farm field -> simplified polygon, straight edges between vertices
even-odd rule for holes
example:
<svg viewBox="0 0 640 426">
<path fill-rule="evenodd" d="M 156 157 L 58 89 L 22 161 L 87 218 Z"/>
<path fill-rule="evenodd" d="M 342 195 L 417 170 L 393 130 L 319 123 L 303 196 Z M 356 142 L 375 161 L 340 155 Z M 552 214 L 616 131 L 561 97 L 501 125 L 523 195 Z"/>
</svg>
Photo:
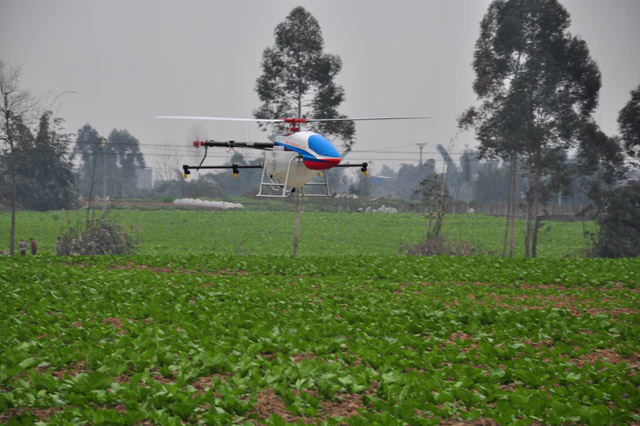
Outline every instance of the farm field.
<svg viewBox="0 0 640 426">
<path fill-rule="evenodd" d="M 48 256 L 0 259 L 0 424 L 223 425 L 235 424 L 420 425 L 571 424 L 618 425 L 640 423 L 639 349 L 640 335 L 640 259 L 503 259 L 494 257 L 324 256 L 215 256 L 210 254 L 55 258 Z"/>
<path fill-rule="evenodd" d="M 205 253 L 227 254 L 282 255 L 291 253 L 295 212 L 277 211 L 128 210 L 112 210 L 108 217 L 115 219 L 136 235 L 139 241 L 139 254 L 172 254 Z M 407 213 L 397 214 L 304 212 L 301 219 L 299 254 L 303 255 L 366 254 L 392 255 L 400 253 L 410 244 L 416 243 L 424 236 L 426 221 L 423 215 Z M 502 252 L 502 241 L 504 234 L 504 219 L 490 216 L 461 214 L 450 214 L 445 217 L 444 234 L 454 239 L 462 239 L 474 245 L 481 254 L 498 254 Z M 86 212 L 39 212 L 18 212 L 16 239 L 34 237 L 39 244 L 40 253 L 55 254 L 55 242 L 62 226 L 84 224 Z M 584 230 L 596 230 L 593 222 L 543 222 L 539 235 L 538 255 L 542 257 L 580 256 L 584 251 Z M 0 249 L 7 249 L 10 215 L 3 212 L 0 216 Z M 523 255 L 524 221 L 518 221 L 515 252 L 518 257 Z"/>
</svg>

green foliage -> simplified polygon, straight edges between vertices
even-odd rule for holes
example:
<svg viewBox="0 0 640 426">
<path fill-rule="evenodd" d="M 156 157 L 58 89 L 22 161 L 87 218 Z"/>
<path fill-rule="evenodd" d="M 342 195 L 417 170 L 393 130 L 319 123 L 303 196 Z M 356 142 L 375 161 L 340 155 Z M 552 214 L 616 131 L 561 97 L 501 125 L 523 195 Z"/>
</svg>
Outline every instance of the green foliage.
<svg viewBox="0 0 640 426">
<path fill-rule="evenodd" d="M 407 253 L 411 255 L 428 256 L 442 255 L 459 256 L 468 256 L 473 255 L 476 250 L 473 246 L 463 241 L 450 241 L 446 238 L 442 236 L 434 236 L 425 238 L 425 240 L 413 246 L 408 246 Z"/>
<path fill-rule="evenodd" d="M 283 23 L 278 24 L 274 32 L 275 46 L 266 48 L 263 53 L 261 65 L 263 73 L 256 82 L 256 91 L 263 104 L 253 113 L 258 118 L 306 117 L 308 111 L 313 118 L 347 118 L 338 112 L 339 105 L 345 100 L 343 88 L 335 83 L 334 79 L 341 69 L 342 63 L 339 56 L 323 53 L 324 43 L 319 23 L 305 8 L 298 6 L 291 11 Z M 355 127 L 353 122 L 344 122 L 333 122 L 315 123 L 310 129 L 326 135 L 340 137 L 348 150 L 355 138 Z"/>
<path fill-rule="evenodd" d="M 371 195 L 372 185 L 369 176 L 363 173 L 359 173 L 355 181 L 349 188 L 349 193 L 357 195 L 359 197 L 368 197 Z"/>
<path fill-rule="evenodd" d="M 174 199 L 181 198 L 193 198 L 208 197 L 213 198 L 223 196 L 224 190 L 204 176 L 196 175 L 187 180 L 181 176 L 174 180 L 165 180 L 154 186 L 153 190 L 151 194 L 156 198 L 160 198 L 171 203 Z"/>
<path fill-rule="evenodd" d="M 17 423 L 42 420 L 50 424 L 157 424 L 294 424 L 303 417 L 316 424 L 385 425 L 421 425 L 470 421 L 532 424 L 632 424 L 640 399 L 636 350 L 640 333 L 637 289 L 640 284 L 639 259 L 505 259 L 494 257 L 325 256 L 297 258 L 286 256 L 199 256 L 0 257 L 0 287 L 3 293 L 0 314 L 0 421 Z"/>
<path fill-rule="evenodd" d="M 290 254 L 295 218 L 295 205 L 283 204 L 279 199 L 273 207 L 262 200 L 254 200 L 253 210 L 220 211 L 186 210 L 112 210 L 108 216 L 126 228 L 133 227 L 138 237 L 140 254 L 167 254 L 198 253 L 235 254 L 241 252 L 257 254 Z M 299 253 L 303 255 L 360 254 L 394 255 L 406 247 L 422 241 L 426 233 L 424 214 L 406 213 L 389 214 L 310 211 L 305 210 L 301 218 Z M 443 235 L 452 240 L 464 240 L 476 248 L 479 253 L 498 254 L 501 249 L 501 231 L 504 225 L 504 218 L 473 214 L 447 214 L 443 223 Z M 62 225 L 70 225 L 76 228 L 86 220 L 86 212 L 67 211 L 51 213 L 18 212 L 17 238 L 35 236 L 41 253 L 55 254 L 55 243 Z M 549 222 L 550 227 L 540 229 L 539 257 L 560 257 L 584 255 L 584 231 L 598 231 L 593 222 Z M 516 245 L 524 241 L 524 222 L 519 219 L 516 223 Z M 9 213 L 0 213 L 0 231 L 9 229 L 10 217 Z M 247 203 L 245 199 L 230 199 L 229 201 Z"/>
<path fill-rule="evenodd" d="M 532 237 L 525 240 L 525 252 L 535 257 L 537 253 L 538 223 L 533 217 L 538 214 L 539 206 L 549 200 L 551 192 L 568 192 L 575 175 L 571 177 L 566 161 L 571 150 L 578 148 L 581 153 L 595 151 L 590 157 L 599 163 L 602 158 L 620 160 L 618 145 L 603 134 L 607 142 L 599 145 L 585 135 L 600 132 L 591 116 L 597 104 L 601 81 L 600 71 L 590 55 L 586 42 L 569 32 L 570 15 L 558 0 L 543 0 L 535 2 L 523 0 L 493 0 L 481 22 L 480 35 L 476 43 L 473 65 L 476 77 L 472 87 L 481 101 L 481 106 L 468 109 L 458 121 L 461 127 L 474 129 L 480 142 L 479 153 L 481 157 L 510 159 L 511 165 L 511 182 L 515 182 L 516 168 L 519 161 L 529 176 L 526 201 L 533 220 Z M 509 208 L 513 212 L 515 208 L 515 198 Z"/>
<path fill-rule="evenodd" d="M 80 192 L 85 195 L 89 195 L 94 164 L 96 168 L 95 175 L 101 180 L 100 176 L 104 174 L 103 164 L 98 164 L 97 158 L 101 151 L 100 142 L 101 144 L 101 138 L 97 131 L 87 123 L 79 129 L 77 135 L 74 147 L 71 154 L 72 160 L 79 156 Z M 113 170 L 115 166 L 115 157 L 109 154 L 107 168 Z M 103 167 L 99 170 L 103 172 L 99 174 L 98 167 Z"/>
<path fill-rule="evenodd" d="M 624 141 L 625 148 L 629 156 L 633 158 L 636 162 L 640 162 L 640 84 L 636 89 L 631 92 L 631 98 L 619 113 L 618 120 L 621 135 Z"/>
<path fill-rule="evenodd" d="M 207 174 L 205 178 L 212 183 L 219 193 L 233 196 L 252 195 L 257 194 L 262 171 L 261 169 L 243 169 L 239 177 L 234 178 L 230 171 L 224 171 L 213 174 Z M 261 157 L 254 160 L 247 162 L 242 154 L 236 152 L 230 159 L 229 164 L 250 165 L 261 165 L 264 161 Z"/>
<path fill-rule="evenodd" d="M 126 130 L 113 129 L 106 141 L 88 123 L 79 130 L 72 154 L 73 157 L 79 156 L 80 162 L 80 190 L 83 195 L 88 195 L 93 182 L 93 196 L 102 192 L 106 158 L 107 184 L 107 195 L 122 197 L 132 192 L 127 188 L 135 187 L 136 169 L 145 167 L 145 161 L 139 147 L 139 141 Z"/>
<path fill-rule="evenodd" d="M 622 187 L 610 189 L 594 195 L 596 207 L 596 220 L 599 225 L 599 232 L 595 249 L 595 255 L 602 257 L 633 257 L 640 256 L 640 181 L 631 181 Z"/>
<path fill-rule="evenodd" d="M 493 160 L 481 164 L 478 173 L 478 178 L 474 181 L 473 186 L 474 201 L 481 203 L 506 203 L 508 199 L 509 176 L 507 167 L 500 165 L 498 161 Z"/>
<path fill-rule="evenodd" d="M 74 195 L 72 164 L 68 159 L 70 135 L 63 133 L 61 128 L 62 120 L 58 118 L 53 118 L 51 112 L 47 111 L 40 116 L 38 127 L 34 133 L 26 126 L 19 126 L 20 131 L 14 155 L 16 155 L 16 200 L 18 204 L 27 209 L 40 211 L 53 210 L 72 207 Z M 0 185 L 3 189 L 0 197 L 8 199 L 11 186 L 10 179 L 10 167 L 11 153 L 0 153 Z"/>
<path fill-rule="evenodd" d="M 145 167 L 144 157 L 139 148 L 139 141 L 125 129 L 121 130 L 113 129 L 108 138 L 108 144 L 117 160 L 117 169 L 109 172 L 110 176 L 117 182 L 118 187 L 117 194 L 121 197 L 126 195 L 125 187 L 135 186 L 136 170 Z"/>
<path fill-rule="evenodd" d="M 446 181 L 447 176 L 443 174 L 432 174 L 420 182 L 419 186 L 414 193 L 419 199 L 425 210 L 426 216 L 428 220 L 427 225 L 426 239 L 425 241 L 426 247 L 435 247 L 444 245 L 439 239 L 445 214 L 449 203 L 451 199 Z M 431 253 L 431 250 L 426 251 Z M 442 254 L 446 253 L 443 250 Z"/>
</svg>

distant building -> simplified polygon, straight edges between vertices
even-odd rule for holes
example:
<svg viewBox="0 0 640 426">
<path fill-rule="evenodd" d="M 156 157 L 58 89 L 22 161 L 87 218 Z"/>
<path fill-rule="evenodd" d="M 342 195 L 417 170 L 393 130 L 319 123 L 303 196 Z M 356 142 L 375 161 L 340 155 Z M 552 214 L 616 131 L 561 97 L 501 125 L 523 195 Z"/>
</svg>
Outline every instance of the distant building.
<svg viewBox="0 0 640 426">
<path fill-rule="evenodd" d="M 136 178 L 137 180 L 136 185 L 138 189 L 149 189 L 149 190 L 153 188 L 153 169 L 148 167 L 146 168 L 140 168 L 136 169 Z"/>
</svg>

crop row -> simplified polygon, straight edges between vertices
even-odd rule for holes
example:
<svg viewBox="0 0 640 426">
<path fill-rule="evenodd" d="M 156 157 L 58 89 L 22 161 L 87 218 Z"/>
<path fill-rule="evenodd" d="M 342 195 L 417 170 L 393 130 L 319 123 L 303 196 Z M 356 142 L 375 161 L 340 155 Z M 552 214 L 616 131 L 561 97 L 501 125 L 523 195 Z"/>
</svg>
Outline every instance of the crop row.
<svg viewBox="0 0 640 426">
<path fill-rule="evenodd" d="M 420 425 L 480 421 L 486 424 L 630 424 L 639 420 L 637 409 L 640 404 L 637 343 L 640 339 L 640 313 L 638 302 L 638 260 L 506 260 L 495 258 L 325 257 L 294 259 L 284 257 L 136 256 L 124 257 L 0 259 L 0 423 L 25 424 L 38 421 L 50 424 L 279 424 Z"/>
</svg>

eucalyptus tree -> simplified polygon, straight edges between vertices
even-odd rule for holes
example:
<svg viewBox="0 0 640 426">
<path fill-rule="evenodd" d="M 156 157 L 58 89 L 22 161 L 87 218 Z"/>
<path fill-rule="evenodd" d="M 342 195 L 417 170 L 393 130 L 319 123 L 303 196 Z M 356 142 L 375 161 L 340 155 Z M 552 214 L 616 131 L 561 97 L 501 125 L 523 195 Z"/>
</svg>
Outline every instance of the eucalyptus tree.
<svg viewBox="0 0 640 426">
<path fill-rule="evenodd" d="M 81 173 L 84 178 L 83 193 L 88 194 L 91 186 L 100 187 L 106 175 L 108 185 L 107 190 L 109 195 L 117 195 L 121 197 L 125 195 L 125 187 L 135 186 L 136 170 L 146 166 L 143 154 L 140 150 L 139 141 L 125 129 L 121 130 L 114 129 L 105 140 L 91 125 L 87 124 L 78 131 L 75 147 L 72 152 L 72 157 L 79 156 Z M 102 161 L 103 155 L 106 161 Z"/>
<path fill-rule="evenodd" d="M 81 179 L 80 192 L 88 195 L 90 186 L 95 183 L 90 177 L 94 175 L 100 176 L 103 173 L 94 173 L 93 167 L 98 165 L 97 159 L 101 149 L 101 136 L 91 125 L 86 124 L 78 130 L 74 146 L 71 153 L 72 161 L 79 157 L 79 172 Z M 108 160 L 113 161 L 112 155 L 108 155 Z M 109 164 L 107 167 L 113 171 Z"/>
<path fill-rule="evenodd" d="M 631 98 L 619 113 L 618 120 L 619 128 L 624 144 L 625 149 L 627 153 L 636 164 L 640 165 L 640 84 L 636 89 L 631 92 Z"/>
<path fill-rule="evenodd" d="M 144 157 L 140 149 L 139 141 L 125 129 L 121 130 L 113 129 L 107 140 L 108 144 L 112 151 L 117 161 L 117 192 L 121 198 L 126 195 L 125 188 L 135 187 L 136 173 L 137 169 L 146 167 Z"/>
<path fill-rule="evenodd" d="M 324 41 L 319 23 L 305 8 L 298 6 L 292 10 L 283 22 L 277 25 L 274 32 L 275 44 L 264 50 L 261 63 L 262 74 L 257 80 L 255 88 L 262 105 L 253 112 L 256 118 L 312 117 L 317 118 L 348 118 L 338 112 L 338 107 L 345 101 L 344 89 L 333 81 L 343 65 L 340 56 L 324 53 Z M 340 138 L 346 150 L 350 150 L 355 138 L 355 127 L 352 121 L 313 123 L 310 129 L 326 135 Z"/>
<path fill-rule="evenodd" d="M 474 53 L 473 67 L 476 74 L 473 88 L 481 102 L 481 106 L 468 109 L 459 120 L 461 126 L 474 128 L 480 143 L 479 153 L 481 157 L 501 157 L 510 163 L 509 213 L 505 231 L 504 255 L 509 240 L 509 255 L 513 256 L 516 175 L 519 164 L 525 167 L 528 179 L 527 210 L 527 233 L 525 255 L 536 255 L 538 212 L 542 183 L 550 178 L 559 169 L 549 156 L 558 157 L 558 150 L 567 151 L 580 145 L 581 130 L 589 120 L 597 104 L 601 82 L 599 69 L 590 56 L 586 43 L 569 32 L 570 18 L 565 8 L 556 0 L 493 0 L 481 23 L 481 29 Z M 534 234 L 528 239 L 530 231 Z"/>
</svg>

